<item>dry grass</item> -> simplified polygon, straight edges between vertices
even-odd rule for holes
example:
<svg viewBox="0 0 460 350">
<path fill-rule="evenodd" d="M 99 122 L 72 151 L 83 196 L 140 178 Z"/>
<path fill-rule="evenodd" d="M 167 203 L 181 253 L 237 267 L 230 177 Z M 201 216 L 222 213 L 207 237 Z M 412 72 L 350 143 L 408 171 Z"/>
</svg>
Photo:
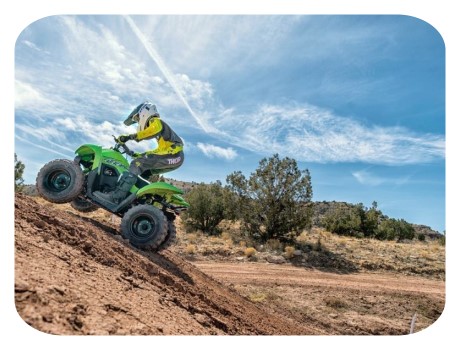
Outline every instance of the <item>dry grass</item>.
<svg viewBox="0 0 460 350">
<path fill-rule="evenodd" d="M 246 248 L 244 252 L 244 255 L 249 258 L 255 256 L 257 252 L 255 248 L 251 247 L 247 248 Z"/>
<path fill-rule="evenodd" d="M 347 308 L 348 305 L 341 299 L 333 296 L 329 296 L 324 299 L 324 303 L 329 307 L 337 310 L 338 309 L 343 309 Z"/>
<path fill-rule="evenodd" d="M 440 279 L 444 279 L 445 266 L 445 247 L 440 245 L 438 241 L 422 241 L 414 240 L 410 242 L 400 243 L 393 241 L 381 241 L 373 239 L 349 237 L 336 235 L 320 229 L 316 228 L 309 231 L 303 232 L 297 239 L 297 244 L 301 246 L 304 251 L 313 251 L 322 254 L 333 254 L 336 258 L 339 258 L 358 268 L 374 270 L 390 270 L 410 274 L 420 274 Z"/>
<path fill-rule="evenodd" d="M 291 246 L 286 246 L 285 249 L 284 248 L 286 258 L 291 259 L 295 256 L 294 255 L 295 247 Z"/>
<path fill-rule="evenodd" d="M 193 255 L 196 253 L 196 246 L 192 244 L 189 244 L 185 249 L 186 254 Z"/>
<path fill-rule="evenodd" d="M 268 241 L 267 239 L 266 246 L 267 248 L 272 251 L 282 251 L 283 245 L 278 239 L 269 239 Z"/>
<path fill-rule="evenodd" d="M 258 303 L 271 302 L 276 300 L 280 297 L 270 289 L 262 288 L 258 288 L 252 292 L 248 294 L 248 298 L 252 301 Z"/>
<path fill-rule="evenodd" d="M 341 236 L 316 228 L 303 232 L 297 237 L 295 245 L 285 246 L 278 240 L 273 239 L 266 242 L 263 247 L 259 247 L 249 240 L 241 236 L 237 226 L 226 222 L 225 226 L 231 228 L 227 231 L 223 231 L 220 236 L 208 236 L 200 232 L 183 233 L 180 228 L 180 219 L 175 221 L 178 226 L 178 244 L 173 248 L 178 252 L 187 255 L 186 250 L 187 245 L 192 244 L 196 246 L 195 259 L 237 260 L 242 256 L 251 259 L 265 260 L 270 255 L 281 255 L 296 264 L 302 264 L 308 267 L 325 268 L 338 271 L 343 269 L 347 271 L 368 270 L 374 271 L 383 270 L 408 274 L 422 275 L 438 279 L 444 279 L 445 269 L 445 247 L 440 245 L 438 241 L 424 241 L 414 240 L 409 243 L 398 243 L 394 241 L 381 241 L 372 239 Z M 300 256 L 294 256 L 294 248 L 303 252 Z"/>
</svg>

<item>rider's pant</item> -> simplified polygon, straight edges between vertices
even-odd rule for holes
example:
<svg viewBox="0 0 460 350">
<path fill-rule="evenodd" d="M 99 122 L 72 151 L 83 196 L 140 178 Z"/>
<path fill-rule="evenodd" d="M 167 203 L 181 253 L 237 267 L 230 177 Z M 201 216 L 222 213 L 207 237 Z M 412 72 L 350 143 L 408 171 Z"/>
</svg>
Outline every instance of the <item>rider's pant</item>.
<svg viewBox="0 0 460 350">
<path fill-rule="evenodd" d="M 184 155 L 183 150 L 175 154 L 167 154 L 163 155 L 153 154 L 146 155 L 137 158 L 132 161 L 129 168 L 129 172 L 135 175 L 141 175 L 147 173 L 148 176 L 155 174 L 160 174 L 174 170 L 180 167 L 183 163 L 184 159 Z"/>
</svg>

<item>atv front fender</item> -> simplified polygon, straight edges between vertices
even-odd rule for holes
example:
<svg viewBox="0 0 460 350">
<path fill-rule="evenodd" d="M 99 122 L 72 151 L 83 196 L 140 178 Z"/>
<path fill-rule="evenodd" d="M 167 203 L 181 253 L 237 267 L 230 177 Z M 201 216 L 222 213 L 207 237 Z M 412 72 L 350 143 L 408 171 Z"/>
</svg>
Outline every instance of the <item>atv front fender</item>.
<svg viewBox="0 0 460 350">
<path fill-rule="evenodd" d="M 102 154 L 102 147 L 97 145 L 89 144 L 85 144 L 81 146 L 74 152 L 83 160 L 86 161 L 93 159 L 93 163 L 91 171 L 92 170 L 98 168 L 101 162 Z"/>
</svg>

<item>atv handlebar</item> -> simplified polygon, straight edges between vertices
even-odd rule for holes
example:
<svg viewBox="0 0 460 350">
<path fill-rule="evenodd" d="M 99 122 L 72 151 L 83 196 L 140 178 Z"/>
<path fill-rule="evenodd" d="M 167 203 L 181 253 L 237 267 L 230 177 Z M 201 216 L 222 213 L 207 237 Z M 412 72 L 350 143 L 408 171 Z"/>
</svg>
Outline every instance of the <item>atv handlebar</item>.
<svg viewBox="0 0 460 350">
<path fill-rule="evenodd" d="M 127 147 L 125 143 L 120 142 L 118 138 L 113 135 L 112 135 L 114 139 L 115 143 L 115 145 L 113 149 L 123 154 L 124 153 L 129 155 L 131 156 L 135 153 L 131 150 L 130 150 L 128 146 Z M 122 148 L 124 152 L 122 152 L 120 151 L 120 147 Z"/>
</svg>

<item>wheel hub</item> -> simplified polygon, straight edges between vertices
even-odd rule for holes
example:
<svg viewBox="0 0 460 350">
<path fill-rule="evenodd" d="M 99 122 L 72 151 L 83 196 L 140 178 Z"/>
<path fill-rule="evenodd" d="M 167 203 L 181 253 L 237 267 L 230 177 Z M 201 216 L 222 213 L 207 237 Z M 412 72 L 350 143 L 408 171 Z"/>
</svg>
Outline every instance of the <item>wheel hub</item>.
<svg viewBox="0 0 460 350">
<path fill-rule="evenodd" d="M 137 223 L 135 223 L 134 228 L 138 235 L 143 236 L 147 235 L 152 231 L 153 227 L 152 223 L 150 220 L 143 218 L 144 219 L 140 219 Z"/>
<path fill-rule="evenodd" d="M 52 174 L 49 182 L 51 187 L 58 191 L 62 191 L 66 189 L 70 184 L 71 180 L 71 178 L 68 173 L 62 172 L 57 172 L 59 173 Z"/>
</svg>

